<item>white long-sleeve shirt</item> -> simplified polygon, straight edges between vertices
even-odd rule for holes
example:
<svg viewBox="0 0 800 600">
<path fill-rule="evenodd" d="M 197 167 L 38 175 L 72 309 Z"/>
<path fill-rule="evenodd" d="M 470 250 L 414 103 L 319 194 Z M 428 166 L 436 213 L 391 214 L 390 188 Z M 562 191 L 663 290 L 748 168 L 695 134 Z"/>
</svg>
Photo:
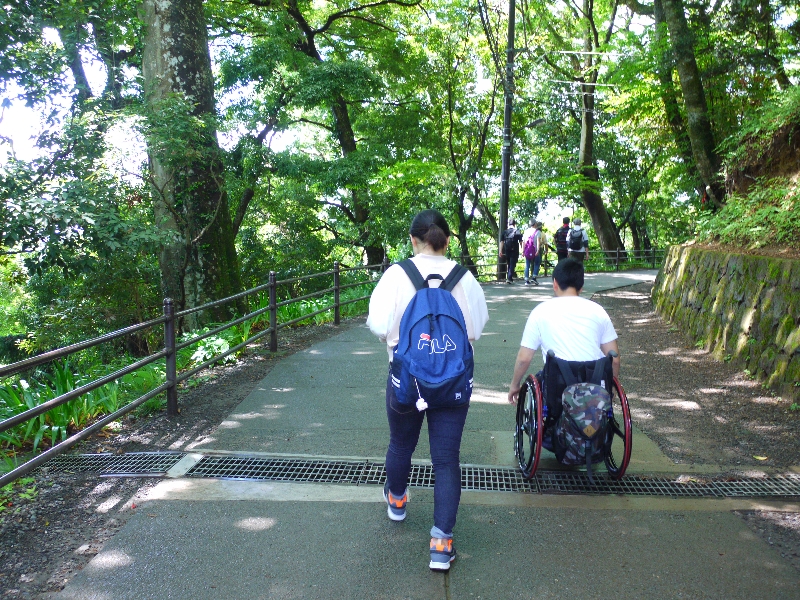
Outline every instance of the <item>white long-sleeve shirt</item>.
<svg viewBox="0 0 800 600">
<path fill-rule="evenodd" d="M 399 343 L 399 328 L 402 315 L 416 292 L 413 284 L 403 269 L 397 265 L 392 265 L 382 276 L 371 296 L 367 324 L 372 332 L 386 343 L 390 361 L 392 360 L 394 347 Z M 479 339 L 483 329 L 489 317 L 483 290 L 470 272 L 466 273 L 452 291 L 454 297 L 462 311 L 467 329 L 468 338 L 472 341 Z M 457 263 L 442 256 L 419 254 L 411 259 L 424 279 L 429 275 L 434 273 L 446 277 Z"/>
</svg>

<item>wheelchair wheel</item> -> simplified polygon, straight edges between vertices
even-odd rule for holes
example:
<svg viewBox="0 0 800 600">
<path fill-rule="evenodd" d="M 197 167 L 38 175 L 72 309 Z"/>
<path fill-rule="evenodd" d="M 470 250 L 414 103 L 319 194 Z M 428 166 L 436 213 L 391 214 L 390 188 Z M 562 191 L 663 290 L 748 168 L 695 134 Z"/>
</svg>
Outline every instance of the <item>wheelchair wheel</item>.
<svg viewBox="0 0 800 600">
<path fill-rule="evenodd" d="M 629 464 L 632 448 L 632 426 L 629 406 L 626 395 L 622 386 L 616 377 L 614 376 L 612 390 L 612 404 L 613 416 L 609 436 L 608 448 L 605 459 L 605 465 L 610 476 L 616 480 L 622 478 Z"/>
<path fill-rule="evenodd" d="M 527 480 L 534 476 L 539 460 L 541 448 L 543 429 L 542 417 L 543 409 L 543 397 L 539 381 L 533 376 L 529 375 L 521 387 L 517 404 L 515 439 L 515 451 L 522 474 Z"/>
</svg>

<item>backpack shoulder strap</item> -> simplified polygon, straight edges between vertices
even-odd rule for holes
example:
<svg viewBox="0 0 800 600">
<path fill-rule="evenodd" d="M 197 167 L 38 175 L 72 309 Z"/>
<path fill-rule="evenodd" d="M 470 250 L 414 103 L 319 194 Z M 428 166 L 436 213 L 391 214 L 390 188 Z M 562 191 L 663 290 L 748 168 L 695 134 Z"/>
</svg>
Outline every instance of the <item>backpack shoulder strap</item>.
<svg viewBox="0 0 800 600">
<path fill-rule="evenodd" d="M 397 263 L 405 272 L 408 276 L 417 291 L 429 287 L 427 281 L 423 279 L 421 274 L 415 264 L 409 259 L 407 259 Z"/>
<path fill-rule="evenodd" d="M 452 292 L 455 286 L 468 271 L 468 269 L 462 265 L 456 264 L 439 288 Z"/>
<path fill-rule="evenodd" d="M 567 361 L 558 358 L 554 356 L 552 357 L 548 356 L 548 360 L 554 361 L 558 368 L 567 387 L 568 386 L 578 383 L 578 377 L 574 374 Z"/>
<path fill-rule="evenodd" d="M 607 357 L 603 357 L 603 358 L 596 360 L 592 372 L 592 377 L 587 379 L 589 380 L 586 382 L 598 385 L 605 379 L 606 361 L 610 359 Z"/>
</svg>

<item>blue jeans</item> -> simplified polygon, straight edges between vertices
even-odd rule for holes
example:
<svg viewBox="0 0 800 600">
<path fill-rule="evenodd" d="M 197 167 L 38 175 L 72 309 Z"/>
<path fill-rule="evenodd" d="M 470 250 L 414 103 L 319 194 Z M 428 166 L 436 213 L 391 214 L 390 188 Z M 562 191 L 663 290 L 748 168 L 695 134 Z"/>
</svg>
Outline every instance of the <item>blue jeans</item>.
<svg viewBox="0 0 800 600">
<path fill-rule="evenodd" d="M 430 452 L 435 476 L 434 489 L 434 528 L 443 534 L 435 537 L 451 537 L 456 520 L 461 493 L 460 445 L 469 405 L 453 408 L 429 409 L 420 413 L 414 405 L 403 405 L 398 402 L 391 381 L 391 370 L 386 389 L 386 407 L 390 431 L 390 439 L 386 457 L 386 472 L 390 490 L 393 496 L 401 497 L 407 488 L 411 465 L 411 459 L 419 439 L 423 419 L 427 415 Z"/>
<path fill-rule="evenodd" d="M 532 273 L 533 279 L 538 278 L 538 276 L 542 259 L 542 254 L 537 254 L 533 259 L 525 258 L 525 266 L 524 279 L 527 281 L 529 278 L 529 273 Z"/>
<path fill-rule="evenodd" d="M 542 254 L 537 254 L 534 259 L 533 277 L 538 278 L 539 273 L 542 260 Z"/>
</svg>

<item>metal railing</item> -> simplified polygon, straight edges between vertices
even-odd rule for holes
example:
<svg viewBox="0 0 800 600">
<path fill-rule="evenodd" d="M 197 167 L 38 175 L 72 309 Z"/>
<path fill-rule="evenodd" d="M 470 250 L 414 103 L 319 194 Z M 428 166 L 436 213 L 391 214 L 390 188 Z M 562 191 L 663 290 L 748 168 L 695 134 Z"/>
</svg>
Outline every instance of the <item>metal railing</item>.
<svg viewBox="0 0 800 600">
<path fill-rule="evenodd" d="M 369 294 L 341 301 L 341 291 L 374 283 L 377 279 L 371 274 L 384 272 L 389 263 L 344 268 L 336 261 L 332 270 L 278 281 L 276 272 L 270 272 L 268 283 L 226 298 L 182 311 L 174 311 L 174 301 L 168 298 L 163 301 L 163 315 L 157 318 L 4 366 L 0 366 L 0 379 L 23 373 L 62 358 L 154 327 L 163 326 L 163 348 L 114 372 L 99 378 L 0 422 L 0 433 L 26 422 L 70 401 L 156 362 L 164 360 L 165 372 L 164 382 L 123 406 L 22 464 L 0 477 L 0 487 L 24 475 L 142 405 L 146 401 L 162 393 L 166 393 L 168 416 L 178 415 L 177 385 L 201 371 L 269 335 L 269 351 L 276 352 L 278 347 L 278 331 L 332 310 L 334 324 L 340 325 L 342 306 L 369 299 Z M 177 356 L 179 351 L 245 322 L 254 320 L 268 313 L 269 326 L 236 345 L 183 372 L 178 373 Z M 177 341 L 178 323 L 189 316 L 263 293 L 268 294 L 268 305 L 182 341 Z M 278 309 L 299 302 L 332 294 L 333 298 L 331 304 L 289 320 L 278 323 Z M 318 278 L 327 278 L 332 285 L 316 291 L 278 301 L 279 289 L 308 282 Z M 363 279 L 342 283 L 342 278 L 360 274 L 368 275 Z"/>
</svg>

